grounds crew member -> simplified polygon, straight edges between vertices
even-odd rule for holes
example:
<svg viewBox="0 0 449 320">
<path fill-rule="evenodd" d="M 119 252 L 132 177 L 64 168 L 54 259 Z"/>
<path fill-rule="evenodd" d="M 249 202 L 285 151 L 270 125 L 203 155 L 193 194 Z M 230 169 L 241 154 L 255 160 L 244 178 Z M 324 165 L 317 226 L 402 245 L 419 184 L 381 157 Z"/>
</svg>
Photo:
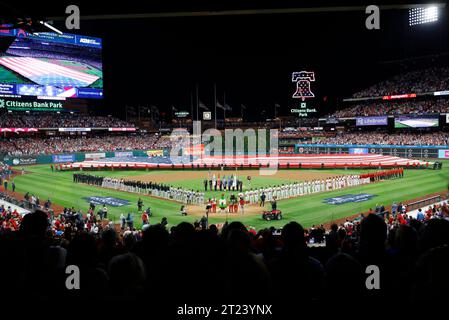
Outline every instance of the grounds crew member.
<svg viewBox="0 0 449 320">
<path fill-rule="evenodd" d="M 266 196 L 264 191 L 262 191 L 262 193 L 260 197 L 260 206 L 262 207 L 266 206 L 265 205 Z"/>
<path fill-rule="evenodd" d="M 275 210 L 277 210 L 277 204 L 276 197 L 273 197 L 273 200 L 271 202 L 271 207 L 272 211 Z"/>
<path fill-rule="evenodd" d="M 143 202 L 141 198 L 139 198 L 137 203 L 138 211 L 139 212 L 141 212 L 143 208 Z"/>
</svg>

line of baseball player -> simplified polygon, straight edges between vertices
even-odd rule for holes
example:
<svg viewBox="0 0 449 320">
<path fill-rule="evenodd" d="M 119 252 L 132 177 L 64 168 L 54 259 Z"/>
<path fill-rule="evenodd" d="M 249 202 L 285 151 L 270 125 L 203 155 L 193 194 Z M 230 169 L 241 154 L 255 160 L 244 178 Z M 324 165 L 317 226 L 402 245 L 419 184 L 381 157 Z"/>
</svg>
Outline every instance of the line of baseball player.
<svg viewBox="0 0 449 320">
<path fill-rule="evenodd" d="M 274 200 L 278 200 L 297 197 L 320 192 L 337 190 L 349 187 L 362 185 L 370 183 L 371 179 L 368 177 L 362 178 L 358 175 L 348 175 L 322 179 L 318 179 L 295 183 L 272 186 L 246 191 L 238 194 L 238 199 L 239 207 L 242 208 L 241 198 L 244 204 L 258 204 L 261 206 L 265 206 L 265 202 L 271 202 Z M 222 197 L 218 200 L 214 198 L 209 199 L 208 204 L 211 204 L 210 208 L 212 213 L 215 213 L 217 207 L 223 210 L 228 205 L 226 200 Z M 237 212 L 237 206 L 229 206 L 230 208 L 234 208 L 234 212 Z M 233 204 L 232 198 L 229 202 Z"/>
<path fill-rule="evenodd" d="M 205 194 L 202 192 L 173 187 L 168 185 L 155 183 L 139 183 L 141 182 L 130 183 L 122 179 L 105 177 L 102 182 L 102 187 L 104 187 L 146 195 L 150 195 L 166 199 L 173 200 L 186 204 L 193 204 L 200 205 L 204 204 L 204 200 Z"/>
<path fill-rule="evenodd" d="M 362 178 L 358 175 L 346 175 L 331 178 L 311 180 L 307 181 L 266 187 L 253 190 L 248 190 L 238 194 L 238 199 L 243 198 L 245 204 L 254 204 L 268 201 L 286 199 L 321 192 L 341 189 L 349 187 L 367 184 L 371 182 L 370 177 Z M 126 186 L 121 179 L 105 178 L 102 186 L 105 187 L 137 193 L 150 195 L 176 201 L 187 204 L 201 205 L 205 204 L 205 193 L 203 192 L 173 187 L 150 189 Z M 217 198 L 211 198 L 208 202 L 218 204 Z"/>
</svg>

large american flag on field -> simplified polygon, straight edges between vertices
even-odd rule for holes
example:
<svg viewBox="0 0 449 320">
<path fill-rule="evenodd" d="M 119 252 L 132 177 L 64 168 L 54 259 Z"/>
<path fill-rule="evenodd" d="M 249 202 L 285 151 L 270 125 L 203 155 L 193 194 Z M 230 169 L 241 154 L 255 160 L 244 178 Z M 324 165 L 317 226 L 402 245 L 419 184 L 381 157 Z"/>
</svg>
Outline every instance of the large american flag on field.
<svg viewBox="0 0 449 320">
<path fill-rule="evenodd" d="M 0 64 L 16 72 L 38 84 L 43 85 L 58 86 L 87 87 L 99 79 L 99 77 L 94 75 L 88 74 L 59 65 L 34 58 L 28 57 L 2 57 L 0 60 Z"/>
</svg>

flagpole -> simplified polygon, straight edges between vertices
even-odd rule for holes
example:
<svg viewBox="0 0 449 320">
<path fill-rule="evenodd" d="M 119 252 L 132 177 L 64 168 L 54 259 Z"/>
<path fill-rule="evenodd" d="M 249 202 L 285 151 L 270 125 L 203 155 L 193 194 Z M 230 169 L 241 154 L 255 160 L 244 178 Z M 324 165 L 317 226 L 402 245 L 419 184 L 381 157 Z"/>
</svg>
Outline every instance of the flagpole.
<svg viewBox="0 0 449 320">
<path fill-rule="evenodd" d="M 199 108 L 199 92 L 198 83 L 196 83 L 196 119 L 198 122 Z"/>
<path fill-rule="evenodd" d="M 191 102 L 190 100 L 191 106 L 191 113 L 192 127 L 193 125 L 193 119 L 194 121 L 193 114 L 193 91 L 190 91 L 190 98 Z"/>
<path fill-rule="evenodd" d="M 224 117 L 223 121 L 224 119 L 224 123 L 225 125 L 226 117 L 226 108 L 225 95 L 225 91 L 223 91 L 223 105 Z"/>
<path fill-rule="evenodd" d="M 216 88 L 216 83 L 214 83 L 214 117 L 215 125 L 215 129 L 217 129 L 217 105 Z"/>
<path fill-rule="evenodd" d="M 128 121 L 128 106 L 125 106 L 125 117 L 127 123 Z"/>
<path fill-rule="evenodd" d="M 138 116 L 139 128 L 141 125 L 141 106 L 138 106 Z"/>
</svg>

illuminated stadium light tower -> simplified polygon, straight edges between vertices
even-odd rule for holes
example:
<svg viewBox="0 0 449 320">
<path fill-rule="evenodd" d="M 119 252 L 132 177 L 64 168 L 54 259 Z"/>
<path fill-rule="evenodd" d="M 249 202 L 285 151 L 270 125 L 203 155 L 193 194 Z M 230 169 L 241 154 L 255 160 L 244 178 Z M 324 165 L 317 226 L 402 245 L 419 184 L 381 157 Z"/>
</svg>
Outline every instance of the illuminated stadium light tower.
<svg viewBox="0 0 449 320">
<path fill-rule="evenodd" d="M 431 6 L 427 7 L 421 7 L 413 8 L 409 9 L 409 26 L 413 26 L 423 24 L 430 23 L 438 21 L 439 13 L 438 7 L 436 6 Z"/>
</svg>

